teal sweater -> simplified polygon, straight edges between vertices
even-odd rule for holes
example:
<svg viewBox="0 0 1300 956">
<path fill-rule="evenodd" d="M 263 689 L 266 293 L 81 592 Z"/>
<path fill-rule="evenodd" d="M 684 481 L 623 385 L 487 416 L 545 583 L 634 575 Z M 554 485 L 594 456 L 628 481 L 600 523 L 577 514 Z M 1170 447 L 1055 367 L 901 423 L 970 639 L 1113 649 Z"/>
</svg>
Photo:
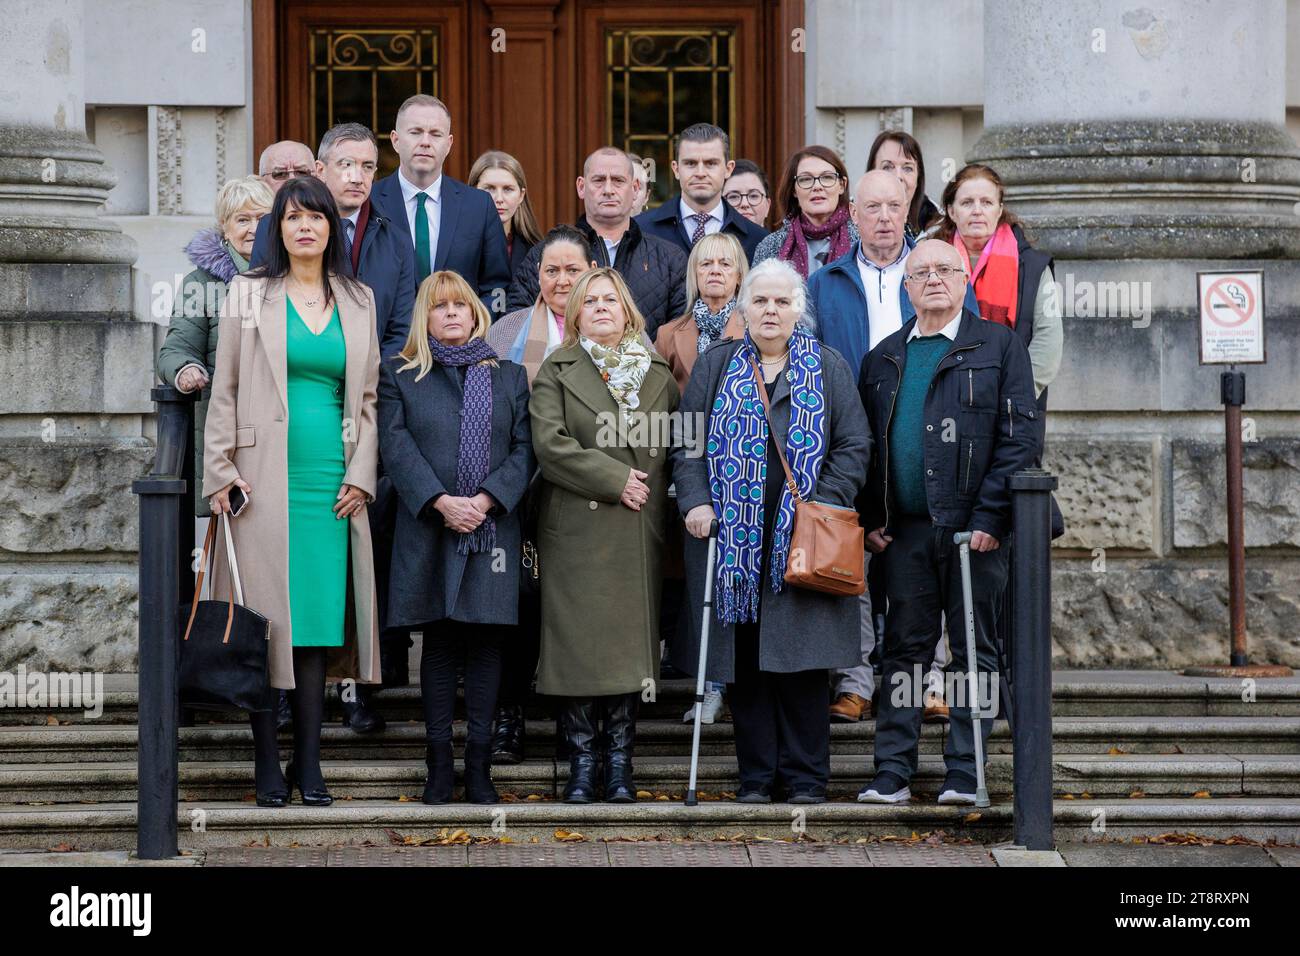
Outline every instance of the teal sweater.
<svg viewBox="0 0 1300 956">
<path fill-rule="evenodd" d="M 953 344 L 946 336 L 936 335 L 913 338 L 906 346 L 906 362 L 896 401 L 893 419 L 889 429 L 889 480 L 893 507 L 902 515 L 929 516 L 925 478 L 924 439 L 925 399 L 936 368 Z"/>
</svg>

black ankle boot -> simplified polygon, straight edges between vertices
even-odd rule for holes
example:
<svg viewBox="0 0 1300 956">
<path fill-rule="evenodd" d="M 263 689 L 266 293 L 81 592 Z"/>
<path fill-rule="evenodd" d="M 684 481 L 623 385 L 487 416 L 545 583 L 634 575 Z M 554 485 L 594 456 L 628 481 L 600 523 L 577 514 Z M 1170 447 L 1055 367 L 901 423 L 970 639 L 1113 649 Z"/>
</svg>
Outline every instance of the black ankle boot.
<svg viewBox="0 0 1300 956">
<path fill-rule="evenodd" d="M 522 706 L 516 705 L 512 707 L 500 707 L 496 715 L 494 735 L 491 746 L 491 760 L 494 765 L 513 765 L 521 763 L 524 758 L 524 719 Z"/>
<path fill-rule="evenodd" d="M 499 802 L 499 796 L 493 785 L 491 777 L 491 750 L 490 743 L 486 741 L 467 741 L 464 756 L 464 768 L 465 798 L 467 802 L 478 804 L 495 804 Z"/>
<path fill-rule="evenodd" d="M 605 727 L 604 798 L 606 802 L 621 803 L 636 802 L 636 788 L 633 778 L 632 754 L 635 731 L 635 717 L 640 695 L 634 693 L 611 699 L 607 707 Z"/>
<path fill-rule="evenodd" d="M 422 797 L 422 802 L 428 805 L 438 805 L 448 803 L 452 797 L 454 782 L 454 771 L 452 741 L 430 742 L 426 747 L 426 758 L 427 778 Z"/>
<path fill-rule="evenodd" d="M 563 802 L 580 804 L 591 803 L 595 798 L 595 772 L 596 768 L 595 737 L 595 701 L 589 698 L 574 698 L 569 700 L 563 713 L 564 736 L 570 763 L 569 778 L 563 793 Z"/>
<path fill-rule="evenodd" d="M 344 715 L 343 725 L 360 734 L 370 734 L 382 732 L 387 727 L 383 716 L 373 709 L 371 703 L 371 692 L 367 687 L 357 686 L 355 689 L 356 697 L 354 701 L 343 700 L 342 707 Z"/>
</svg>

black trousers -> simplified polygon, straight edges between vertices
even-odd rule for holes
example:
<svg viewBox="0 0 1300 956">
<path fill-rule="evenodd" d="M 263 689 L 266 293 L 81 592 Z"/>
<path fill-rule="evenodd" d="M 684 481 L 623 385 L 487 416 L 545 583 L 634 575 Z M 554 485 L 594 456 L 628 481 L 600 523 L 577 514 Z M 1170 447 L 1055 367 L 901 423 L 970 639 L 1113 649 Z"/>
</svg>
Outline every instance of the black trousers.
<svg viewBox="0 0 1300 956">
<path fill-rule="evenodd" d="M 735 742 L 742 790 L 785 788 L 790 791 L 825 793 L 829 774 L 830 737 L 827 704 L 828 671 L 824 669 L 787 673 L 766 672 L 759 669 L 759 625 L 754 623 L 735 626 L 735 682 L 728 685 L 727 694 L 733 717 Z"/>
<path fill-rule="evenodd" d="M 924 680 L 941 634 L 940 614 L 947 616 L 951 654 L 947 675 L 966 673 L 966 634 L 959 552 L 952 539 L 957 529 L 934 527 L 929 519 L 902 517 L 891 526 L 893 539 L 885 551 L 885 581 L 888 598 L 884 642 L 881 650 L 882 674 L 876 721 L 875 772 L 891 772 L 909 782 L 917 767 Z M 991 552 L 970 552 L 980 702 L 987 702 L 997 684 L 996 618 L 1008 577 L 1007 541 Z M 974 740 L 965 680 L 960 680 L 949 697 L 950 719 L 945 745 L 946 770 L 975 779 Z M 981 720 L 982 744 L 986 746 L 992 719 Z"/>
<path fill-rule="evenodd" d="M 504 628 L 498 625 L 472 624 L 451 620 L 443 620 L 424 627 L 420 674 L 427 738 L 430 743 L 451 741 L 459 665 L 464 662 L 464 689 L 469 741 L 486 744 L 491 738 L 492 724 L 501 672 L 501 659 Z"/>
<path fill-rule="evenodd" d="M 501 707 L 521 706 L 527 703 L 531 694 L 540 651 L 540 595 L 521 593 L 519 600 L 519 624 L 513 628 L 503 647 L 499 701 Z"/>
</svg>

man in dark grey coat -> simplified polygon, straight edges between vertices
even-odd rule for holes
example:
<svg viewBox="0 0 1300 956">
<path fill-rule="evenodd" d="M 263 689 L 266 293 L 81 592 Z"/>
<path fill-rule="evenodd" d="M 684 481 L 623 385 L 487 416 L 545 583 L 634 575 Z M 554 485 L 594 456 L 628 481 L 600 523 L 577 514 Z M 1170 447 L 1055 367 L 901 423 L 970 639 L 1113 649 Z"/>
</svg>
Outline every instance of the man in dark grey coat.
<svg viewBox="0 0 1300 956">
<path fill-rule="evenodd" d="M 887 606 L 875 744 L 875 778 L 858 795 L 861 802 L 900 803 L 910 799 L 909 782 L 917 767 L 924 673 L 940 640 L 941 615 L 954 627 L 949 671 L 966 672 L 966 644 L 959 636 L 965 613 L 955 532 L 969 531 L 977 666 L 984 676 L 977 706 L 987 705 L 998 682 L 994 616 L 1007 580 L 1007 551 L 999 546 L 1010 532 L 1009 475 L 1032 464 L 1042 452 L 1042 428 L 1028 353 L 1017 335 L 1004 325 L 984 320 L 963 305 L 967 280 L 958 252 L 948 243 L 931 239 L 918 244 L 907 258 L 904 281 L 918 314 L 876 346 L 863 362 L 858 385 L 875 440 L 876 454 L 862 508 L 868 549 L 883 558 Z M 945 804 L 975 804 L 977 786 L 973 731 L 966 682 L 957 682 L 950 697 L 950 729 L 945 742 L 946 777 L 938 801 Z M 983 719 L 980 727 L 985 742 L 993 721 Z"/>
<path fill-rule="evenodd" d="M 593 151 L 584 164 L 583 175 L 578 178 L 576 186 L 585 211 L 574 225 L 589 241 L 598 267 L 614 267 L 626 281 L 646 325 L 645 333 L 652 342 L 659 326 L 686 313 L 685 275 L 687 256 L 672 243 L 646 234 L 630 216 L 636 193 L 631 160 L 626 153 L 611 146 Z M 539 242 L 517 268 L 507 298 L 509 312 L 533 306 L 539 291 L 539 265 L 543 247 Z"/>
</svg>

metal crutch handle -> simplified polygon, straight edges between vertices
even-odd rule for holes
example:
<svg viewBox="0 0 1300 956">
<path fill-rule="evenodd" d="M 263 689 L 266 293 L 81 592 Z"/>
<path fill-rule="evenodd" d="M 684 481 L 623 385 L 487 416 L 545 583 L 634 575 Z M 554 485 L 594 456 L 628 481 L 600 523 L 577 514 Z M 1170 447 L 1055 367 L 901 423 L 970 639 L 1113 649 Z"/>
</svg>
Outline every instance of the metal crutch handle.
<svg viewBox="0 0 1300 956">
<path fill-rule="evenodd" d="M 959 550 L 959 560 L 961 572 L 966 638 L 967 676 L 967 702 L 972 726 L 977 784 L 976 797 L 976 806 L 982 808 L 990 806 L 986 785 L 981 727 L 981 711 L 978 690 L 975 628 L 970 563 L 970 544 L 974 533 L 968 531 L 955 533 L 953 539 Z"/>
<path fill-rule="evenodd" d="M 688 787 L 684 802 L 686 806 L 697 806 L 697 773 L 701 734 L 702 712 L 708 651 L 708 640 L 711 620 L 713 615 L 713 597 L 719 524 L 716 516 L 710 524 L 706 578 L 704 592 L 693 724 L 692 751 Z"/>
</svg>

